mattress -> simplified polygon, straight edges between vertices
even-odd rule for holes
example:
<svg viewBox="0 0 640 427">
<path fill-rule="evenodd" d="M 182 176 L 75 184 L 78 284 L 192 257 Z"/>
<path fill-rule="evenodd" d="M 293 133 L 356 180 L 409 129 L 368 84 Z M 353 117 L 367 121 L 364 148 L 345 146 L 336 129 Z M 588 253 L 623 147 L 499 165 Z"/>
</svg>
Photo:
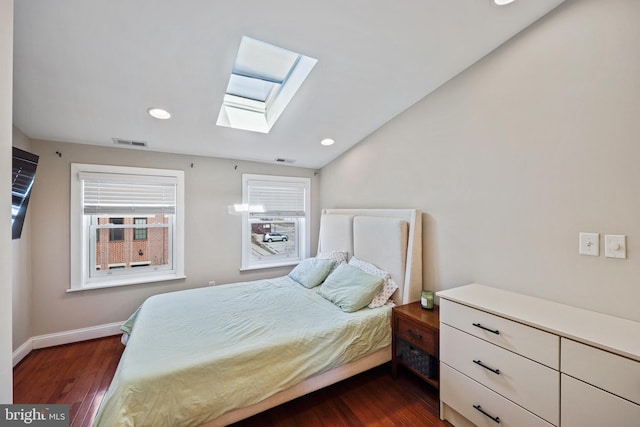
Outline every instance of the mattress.
<svg viewBox="0 0 640 427">
<path fill-rule="evenodd" d="M 391 344 L 391 309 L 387 306 L 346 313 L 317 294 L 317 289 L 306 289 L 285 275 L 281 278 L 196 289 L 153 296 L 146 301 L 137 314 L 130 338 L 112 382 L 104 398 L 94 424 L 100 426 L 196 426 L 216 418 L 229 411 L 256 403 L 307 378 L 370 354 Z"/>
</svg>

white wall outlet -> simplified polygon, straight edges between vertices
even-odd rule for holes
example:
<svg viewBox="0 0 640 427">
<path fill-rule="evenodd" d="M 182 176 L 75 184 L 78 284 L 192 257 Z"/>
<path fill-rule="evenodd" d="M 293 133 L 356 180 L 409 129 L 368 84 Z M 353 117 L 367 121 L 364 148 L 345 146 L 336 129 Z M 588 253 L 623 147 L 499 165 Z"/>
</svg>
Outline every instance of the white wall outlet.
<svg viewBox="0 0 640 427">
<path fill-rule="evenodd" d="M 210 281 L 208 283 L 209 286 L 214 286 L 216 285 L 216 281 L 214 280 Z"/>
<path fill-rule="evenodd" d="M 626 259 L 626 235 L 605 235 L 604 243 L 605 245 L 605 257 Z"/>
<path fill-rule="evenodd" d="M 599 256 L 599 233 L 589 233 L 579 232 L 579 254 L 593 256 Z"/>
</svg>

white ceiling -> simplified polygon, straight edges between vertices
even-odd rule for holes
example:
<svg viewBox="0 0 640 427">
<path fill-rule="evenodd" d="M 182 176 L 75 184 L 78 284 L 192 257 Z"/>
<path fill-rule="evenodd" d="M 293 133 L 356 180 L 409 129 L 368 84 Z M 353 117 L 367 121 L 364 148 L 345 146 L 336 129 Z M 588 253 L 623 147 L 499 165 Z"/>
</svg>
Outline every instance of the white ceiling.
<svg viewBox="0 0 640 427">
<path fill-rule="evenodd" d="M 519 0 L 505 7 L 494 6 L 491 0 L 330 0 L 314 2 L 295 0 L 244 0 L 228 1 L 196 0 L 23 0 L 15 2 L 14 97 L 14 124 L 30 138 L 110 146 L 114 137 L 148 142 L 148 150 L 275 163 L 276 158 L 294 159 L 294 166 L 320 168 L 564 1 L 560 0 Z M 269 134 L 254 133 L 215 125 L 240 41 L 243 34 L 318 59 L 318 63 Z M 148 107 L 161 107 L 171 111 L 172 119 L 160 122 L 147 114 Z M 337 140 L 331 148 L 319 145 L 323 137 Z"/>
</svg>

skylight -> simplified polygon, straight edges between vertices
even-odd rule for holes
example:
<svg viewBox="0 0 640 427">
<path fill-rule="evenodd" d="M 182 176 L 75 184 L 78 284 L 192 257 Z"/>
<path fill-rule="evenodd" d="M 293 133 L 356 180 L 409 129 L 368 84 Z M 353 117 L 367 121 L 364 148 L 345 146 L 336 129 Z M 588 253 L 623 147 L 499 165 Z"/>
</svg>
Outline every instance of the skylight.
<svg viewBox="0 0 640 427">
<path fill-rule="evenodd" d="M 217 125 L 258 132 L 268 133 L 315 65 L 318 60 L 260 41 L 244 36 L 241 41 L 240 46 L 217 121 Z"/>
</svg>

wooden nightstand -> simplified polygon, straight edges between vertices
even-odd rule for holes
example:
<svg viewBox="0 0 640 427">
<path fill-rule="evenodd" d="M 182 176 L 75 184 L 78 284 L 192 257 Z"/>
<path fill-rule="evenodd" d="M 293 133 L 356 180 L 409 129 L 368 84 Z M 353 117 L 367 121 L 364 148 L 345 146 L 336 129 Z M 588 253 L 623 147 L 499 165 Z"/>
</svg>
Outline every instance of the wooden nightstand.
<svg viewBox="0 0 640 427">
<path fill-rule="evenodd" d="M 439 388 L 438 371 L 439 345 L 439 307 L 435 305 L 433 310 L 423 309 L 419 301 L 412 303 L 394 307 L 392 311 L 392 375 L 396 377 L 398 365 L 402 365 L 437 389 Z"/>
</svg>

